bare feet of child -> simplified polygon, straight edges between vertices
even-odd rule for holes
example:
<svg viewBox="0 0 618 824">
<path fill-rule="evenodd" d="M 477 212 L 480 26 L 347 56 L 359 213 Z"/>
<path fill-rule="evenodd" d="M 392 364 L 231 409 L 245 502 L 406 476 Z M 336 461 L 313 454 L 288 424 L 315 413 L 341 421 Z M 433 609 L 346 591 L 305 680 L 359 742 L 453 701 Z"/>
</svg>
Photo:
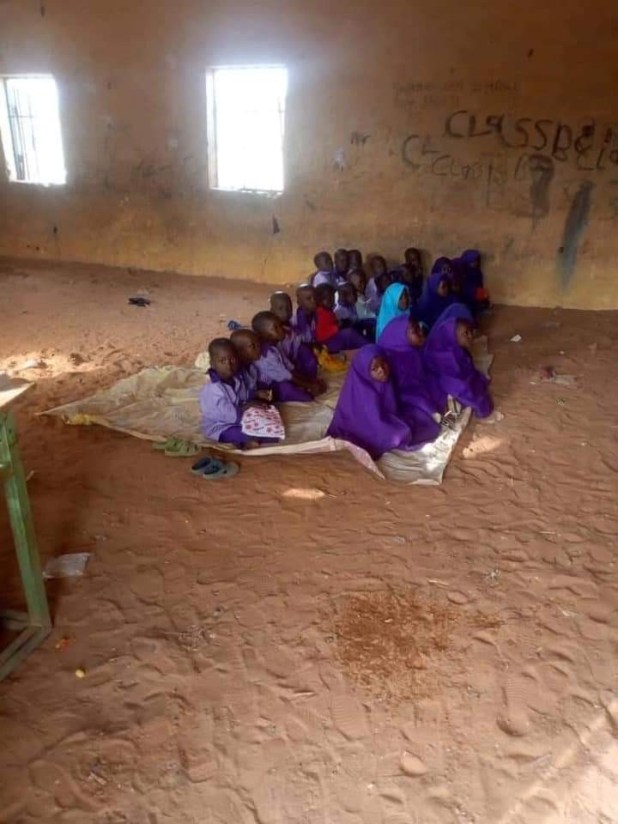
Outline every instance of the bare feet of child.
<svg viewBox="0 0 618 824">
<path fill-rule="evenodd" d="M 326 392 L 327 386 L 324 380 L 320 379 L 316 379 L 306 390 L 314 397 L 322 394 Z"/>
<path fill-rule="evenodd" d="M 504 419 L 504 414 L 498 410 L 494 410 L 490 415 L 486 417 L 478 420 L 480 423 L 487 424 L 494 424 L 499 422 Z"/>
</svg>

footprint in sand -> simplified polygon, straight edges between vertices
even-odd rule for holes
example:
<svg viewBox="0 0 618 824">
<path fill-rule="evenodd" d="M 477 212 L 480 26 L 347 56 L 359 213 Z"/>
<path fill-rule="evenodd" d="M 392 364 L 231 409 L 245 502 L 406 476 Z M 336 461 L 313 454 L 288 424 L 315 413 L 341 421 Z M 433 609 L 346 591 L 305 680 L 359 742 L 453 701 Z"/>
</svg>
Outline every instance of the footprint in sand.
<svg viewBox="0 0 618 824">
<path fill-rule="evenodd" d="M 447 599 L 452 603 L 459 605 L 464 605 L 468 603 L 470 599 L 466 594 L 460 591 L 452 591 L 447 593 Z"/>
<path fill-rule="evenodd" d="M 331 708 L 331 712 L 334 725 L 347 739 L 353 740 L 367 736 L 369 732 L 365 709 L 356 700 L 351 697 L 345 696 L 336 696 L 332 698 Z"/>
<path fill-rule="evenodd" d="M 137 569 L 137 574 L 133 579 L 130 585 L 132 591 L 137 597 L 146 602 L 149 602 L 161 596 L 163 592 L 163 577 L 161 571 L 155 568 L 142 567 Z"/>
<path fill-rule="evenodd" d="M 528 705 L 527 698 L 533 688 L 532 682 L 526 684 L 527 679 L 523 679 L 520 675 L 508 679 L 503 691 L 504 695 L 504 709 L 499 715 L 496 722 L 498 727 L 506 734 L 517 737 L 526 735 L 531 730 L 531 725 L 527 710 Z"/>
<path fill-rule="evenodd" d="M 411 777 L 419 777 L 427 773 L 428 769 L 422 759 L 408 752 L 404 752 L 400 761 L 400 767 L 403 773 Z"/>
</svg>

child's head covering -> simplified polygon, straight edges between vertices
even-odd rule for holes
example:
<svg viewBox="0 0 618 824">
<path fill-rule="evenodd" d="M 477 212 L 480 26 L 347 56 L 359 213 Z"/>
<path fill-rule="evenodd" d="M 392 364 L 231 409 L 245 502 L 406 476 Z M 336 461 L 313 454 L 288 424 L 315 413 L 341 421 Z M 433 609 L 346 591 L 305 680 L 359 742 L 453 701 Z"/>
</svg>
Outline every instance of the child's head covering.
<svg viewBox="0 0 618 824">
<path fill-rule="evenodd" d="M 411 346 L 407 334 L 410 321 L 408 317 L 401 316 L 391 321 L 384 331 L 380 339 L 380 345 L 386 352 L 391 369 L 397 397 L 404 419 L 411 427 L 415 445 L 436 439 L 440 432 L 440 425 L 431 417 L 436 413 L 442 414 L 446 407 L 447 397 L 435 377 L 429 374 L 425 368 L 422 355 L 422 348 Z"/>
<path fill-rule="evenodd" d="M 425 324 L 428 328 L 432 327 L 446 308 L 456 301 L 455 297 L 449 294 L 445 296 L 438 294 L 438 289 L 442 281 L 448 281 L 448 276 L 441 271 L 445 263 L 452 267 L 452 261 L 446 257 L 440 257 L 434 263 L 430 274 L 425 283 L 422 295 L 414 310 L 414 317 Z"/>
<path fill-rule="evenodd" d="M 400 315 L 389 322 L 381 334 L 379 346 L 387 352 L 407 352 L 412 348 L 407 337 L 407 332 L 410 321 L 408 313 L 404 315 Z"/>
<path fill-rule="evenodd" d="M 475 368 L 471 354 L 460 345 L 457 339 L 457 325 L 460 320 L 456 317 L 452 317 L 443 322 L 436 324 L 428 336 L 424 349 L 424 358 L 427 369 L 437 376 L 444 392 L 450 395 L 464 405 L 472 408 L 479 417 L 487 417 L 493 411 L 493 404 L 488 389 L 489 380 Z"/>
<path fill-rule="evenodd" d="M 376 324 L 376 340 L 379 340 L 382 333 L 388 324 L 396 317 L 409 314 L 409 309 L 400 309 L 398 304 L 401 296 L 404 291 L 408 291 L 406 285 L 399 283 L 392 283 L 386 290 L 382 298 Z"/>
<path fill-rule="evenodd" d="M 462 254 L 460 259 L 463 269 L 463 293 L 466 298 L 473 300 L 477 289 L 484 289 L 484 280 L 482 271 L 480 265 L 480 251 L 473 249 L 468 249 Z"/>
<path fill-rule="evenodd" d="M 344 439 L 366 450 L 372 457 L 376 459 L 389 450 L 408 447 L 411 440 L 411 430 L 398 415 L 397 403 L 392 381 L 382 382 L 373 379 L 370 374 L 371 364 L 374 358 L 384 356 L 383 350 L 375 345 L 367 345 L 357 351 L 347 375 L 327 434 L 335 438 Z"/>
</svg>

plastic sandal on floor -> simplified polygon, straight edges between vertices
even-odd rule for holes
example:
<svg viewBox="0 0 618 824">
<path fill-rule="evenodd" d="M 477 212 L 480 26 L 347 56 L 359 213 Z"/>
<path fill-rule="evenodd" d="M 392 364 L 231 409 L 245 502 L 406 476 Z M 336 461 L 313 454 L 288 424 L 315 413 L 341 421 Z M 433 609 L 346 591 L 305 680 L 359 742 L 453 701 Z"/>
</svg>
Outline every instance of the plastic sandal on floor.
<svg viewBox="0 0 618 824">
<path fill-rule="evenodd" d="M 153 444 L 153 448 L 158 451 L 162 451 L 167 457 L 193 457 L 199 453 L 200 447 L 191 442 L 176 438 L 170 438 L 165 441 Z"/>
<path fill-rule="evenodd" d="M 222 478 L 227 478 L 235 476 L 239 471 L 239 465 L 233 462 L 226 462 L 206 456 L 192 465 L 191 473 L 206 480 L 216 480 Z"/>
</svg>

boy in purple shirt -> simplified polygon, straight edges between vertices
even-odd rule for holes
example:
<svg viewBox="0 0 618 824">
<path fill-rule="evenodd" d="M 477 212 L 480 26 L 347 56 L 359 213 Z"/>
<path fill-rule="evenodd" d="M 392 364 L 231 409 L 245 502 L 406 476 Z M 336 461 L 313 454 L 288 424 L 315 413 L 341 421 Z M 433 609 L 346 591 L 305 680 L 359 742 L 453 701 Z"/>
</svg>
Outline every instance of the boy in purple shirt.
<svg viewBox="0 0 618 824">
<path fill-rule="evenodd" d="M 342 329 L 349 327 L 359 332 L 369 341 L 375 341 L 375 328 L 376 324 L 375 319 L 365 317 L 361 318 L 358 312 L 358 295 L 355 286 L 350 282 L 346 282 L 339 287 L 337 293 L 337 301 L 334 312 Z"/>
<path fill-rule="evenodd" d="M 343 248 L 335 250 L 334 257 L 334 269 L 336 281 L 336 286 L 338 286 L 346 281 L 350 267 L 348 250 Z"/>
<path fill-rule="evenodd" d="M 318 362 L 308 342 L 292 325 L 293 308 L 291 298 L 284 291 L 277 291 L 270 296 L 270 311 L 277 316 L 283 327 L 286 336 L 281 342 L 277 343 L 277 347 L 288 361 L 303 375 L 314 380 L 318 377 Z"/>
<path fill-rule="evenodd" d="M 230 443 L 241 449 L 257 448 L 260 444 L 276 442 L 278 439 L 250 437 L 242 432 L 241 422 L 244 411 L 250 404 L 267 400 L 268 394 L 258 388 L 258 374 L 254 367 L 242 368 L 232 343 L 227 338 L 217 338 L 210 342 L 208 349 L 211 367 L 208 371 L 210 381 L 202 388 L 199 399 L 202 414 L 201 430 L 205 437 L 223 443 Z"/>
<path fill-rule="evenodd" d="M 315 343 L 316 312 L 317 306 L 314 287 L 309 284 L 301 284 L 296 291 L 297 307 L 295 322 L 295 327 L 296 331 L 301 337 L 304 342 L 311 345 Z"/>
<path fill-rule="evenodd" d="M 332 256 L 327 251 L 321 251 L 316 254 L 314 258 L 314 264 L 316 267 L 316 271 L 311 279 L 311 285 L 316 287 L 324 283 L 327 283 L 335 288 L 337 284 L 337 276 L 335 272 Z"/>
<path fill-rule="evenodd" d="M 261 312 L 252 321 L 253 330 L 245 329 L 237 330 L 232 334 L 231 339 L 241 361 L 246 365 L 254 365 L 258 372 L 260 382 L 273 388 L 274 399 L 279 402 L 311 402 L 315 394 L 319 394 L 318 382 L 305 378 L 297 373 L 293 365 L 276 346 L 285 336 L 283 328 L 275 315 L 269 312 Z"/>
</svg>

